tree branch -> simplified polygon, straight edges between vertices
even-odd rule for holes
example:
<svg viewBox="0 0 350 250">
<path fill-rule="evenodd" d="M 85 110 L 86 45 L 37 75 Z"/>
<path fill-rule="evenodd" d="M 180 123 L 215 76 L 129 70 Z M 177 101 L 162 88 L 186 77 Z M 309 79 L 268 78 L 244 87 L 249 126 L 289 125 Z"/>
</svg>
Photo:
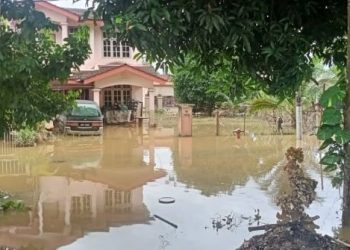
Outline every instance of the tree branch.
<svg viewBox="0 0 350 250">
<path fill-rule="evenodd" d="M 314 78 L 312 77 L 310 78 L 312 82 L 313 81 L 317 86 L 320 86 L 320 83 Z"/>
</svg>

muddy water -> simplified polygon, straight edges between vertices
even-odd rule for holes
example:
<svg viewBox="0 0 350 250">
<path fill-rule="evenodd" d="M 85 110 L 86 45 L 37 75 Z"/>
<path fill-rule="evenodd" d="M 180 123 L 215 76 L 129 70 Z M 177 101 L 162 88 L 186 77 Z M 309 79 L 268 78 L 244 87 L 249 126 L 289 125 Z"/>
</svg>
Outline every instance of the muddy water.
<svg viewBox="0 0 350 250">
<path fill-rule="evenodd" d="M 172 128 L 159 128 L 152 130 L 133 128 L 108 127 L 103 137 L 61 137 L 52 145 L 29 148 L 17 149 L 12 153 L 0 156 L 0 189 L 9 191 L 32 208 L 30 212 L 7 215 L 0 218 L 0 245 L 16 248 L 29 245 L 34 249 L 89 249 L 154 250 L 158 249 L 185 250 L 233 249 L 254 234 L 248 232 L 247 226 L 265 223 L 274 223 L 278 208 L 275 204 L 275 197 L 285 189 L 286 183 L 280 162 L 283 158 L 285 149 L 295 144 L 294 136 L 258 136 L 251 134 L 244 136 L 239 140 L 231 136 L 205 136 L 195 132 L 193 138 L 178 138 Z M 332 235 L 339 234 L 350 240 L 349 230 L 340 230 L 340 191 L 331 187 L 330 178 L 312 160 L 316 155 L 317 141 L 310 137 L 302 143 L 305 149 L 306 159 L 305 165 L 307 173 L 319 182 L 317 189 L 317 199 L 307 211 L 312 215 L 321 215 L 317 223 L 321 227 L 320 232 Z M 212 221 L 229 215 L 234 219 L 231 227 L 213 228 Z M 174 197 L 175 203 L 162 205 L 158 200 L 162 197 Z"/>
</svg>

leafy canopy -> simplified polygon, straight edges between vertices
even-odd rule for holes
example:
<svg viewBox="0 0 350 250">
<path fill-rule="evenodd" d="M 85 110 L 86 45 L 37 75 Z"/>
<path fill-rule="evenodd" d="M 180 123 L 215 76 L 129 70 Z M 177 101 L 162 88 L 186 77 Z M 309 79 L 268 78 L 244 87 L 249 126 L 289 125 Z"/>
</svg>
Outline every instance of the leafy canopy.
<svg viewBox="0 0 350 250">
<path fill-rule="evenodd" d="M 82 28 L 74 35 L 68 37 L 63 45 L 59 45 L 54 42 L 52 38 L 52 33 L 59 28 L 45 17 L 44 14 L 35 10 L 33 0 L 20 1 L 2 0 L 0 4 L 0 111 L 0 131 L 8 127 L 19 128 L 25 125 L 34 126 L 37 122 L 49 119 L 66 109 L 71 102 L 74 96 L 70 95 L 65 95 L 52 91 L 49 84 L 53 80 L 62 81 L 68 78 L 72 68 L 78 68 L 87 58 L 90 50 L 88 42 L 88 32 L 87 28 Z"/>
<path fill-rule="evenodd" d="M 231 72 L 231 66 L 229 62 L 223 62 L 221 66 L 215 70 L 203 70 L 203 69 L 198 61 L 195 57 L 188 56 L 183 64 L 174 67 L 172 79 L 174 83 L 175 97 L 176 95 L 177 100 L 183 103 L 190 103 L 195 104 L 195 108 L 199 110 L 211 112 L 216 107 L 214 106 L 226 102 L 239 102 L 248 98 L 253 92 L 258 90 L 259 86 L 251 80 L 250 76 L 238 74 L 232 75 Z"/>
<path fill-rule="evenodd" d="M 187 54 L 194 54 L 202 64 L 209 68 L 220 68 L 220 62 L 227 61 L 231 63 L 232 72 L 244 72 L 250 75 L 255 79 L 264 83 L 267 92 L 271 94 L 286 95 L 292 96 L 301 82 L 311 77 L 313 65 L 311 57 L 316 56 L 325 60 L 328 64 L 333 63 L 344 66 L 346 58 L 346 0 L 285 0 L 281 1 L 261 0 L 195 0 L 191 1 L 179 0 L 122 0 L 118 1 L 88 0 L 96 4 L 96 14 L 103 18 L 106 28 L 112 31 L 119 30 L 119 36 L 126 40 L 134 46 L 151 61 L 164 62 L 171 65 L 183 63 Z"/>
</svg>

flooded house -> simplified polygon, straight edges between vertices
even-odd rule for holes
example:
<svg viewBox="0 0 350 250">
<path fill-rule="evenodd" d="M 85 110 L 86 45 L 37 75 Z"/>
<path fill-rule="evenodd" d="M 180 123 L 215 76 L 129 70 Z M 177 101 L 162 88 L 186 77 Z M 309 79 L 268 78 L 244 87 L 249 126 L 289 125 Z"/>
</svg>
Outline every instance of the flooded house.
<svg viewBox="0 0 350 250">
<path fill-rule="evenodd" d="M 90 18 L 83 18 L 85 10 L 83 9 L 62 8 L 46 1 L 38 1 L 34 3 L 37 10 L 43 12 L 46 16 L 60 27 L 57 31 L 52 34 L 53 39 L 60 44 L 64 43 L 64 39 L 75 32 L 79 26 L 86 25 L 89 29 L 89 42 L 91 49 L 91 54 L 84 64 L 80 66 L 79 71 L 72 71 L 70 77 L 65 84 L 57 83 L 52 83 L 52 88 L 57 91 L 65 92 L 71 90 L 76 90 L 80 92 L 80 99 L 91 100 L 95 101 L 102 109 L 106 118 L 107 123 L 116 123 L 130 121 L 130 113 L 133 112 L 132 118 L 142 116 L 142 109 L 150 113 L 150 125 L 154 122 L 152 119 L 155 109 L 174 106 L 174 94 L 173 87 L 164 69 L 161 73 L 156 71 L 154 67 L 143 60 L 135 60 L 134 56 L 138 51 L 116 37 L 107 36 L 103 29 L 103 21 Z"/>
</svg>

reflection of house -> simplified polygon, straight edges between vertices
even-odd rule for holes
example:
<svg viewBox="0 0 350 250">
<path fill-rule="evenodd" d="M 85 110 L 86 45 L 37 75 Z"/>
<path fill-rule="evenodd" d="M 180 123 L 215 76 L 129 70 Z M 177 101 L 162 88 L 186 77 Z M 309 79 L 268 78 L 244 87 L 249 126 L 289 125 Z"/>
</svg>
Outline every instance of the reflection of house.
<svg viewBox="0 0 350 250">
<path fill-rule="evenodd" d="M 116 104 L 127 104 L 132 100 L 138 101 L 145 104 L 150 112 L 154 111 L 155 105 L 161 108 L 165 105 L 174 106 L 173 89 L 172 85 L 168 80 L 167 76 L 158 74 L 151 66 L 140 61 L 134 60 L 133 56 L 138 52 L 123 41 L 122 43 L 117 37 L 107 37 L 103 31 L 103 22 L 99 20 L 95 22 L 91 19 L 83 20 L 83 16 L 84 10 L 62 8 L 45 1 L 37 1 L 35 4 L 37 10 L 41 11 L 49 18 L 61 27 L 53 35 L 54 40 L 59 43 L 63 43 L 65 38 L 76 31 L 77 27 L 84 25 L 88 26 L 90 35 L 89 44 L 90 42 L 91 52 L 90 56 L 81 67 L 79 72 L 73 72 L 66 85 L 54 84 L 52 88 L 62 91 L 73 89 L 81 91 L 81 98 L 93 100 L 98 103 L 101 107 L 110 108 Z"/>
<path fill-rule="evenodd" d="M 0 166 L 5 165 L 6 173 L 0 174 L 0 189 L 7 190 L 25 201 L 33 209 L 27 213 L 15 215 L 3 216 L 0 221 L 0 247 L 4 246 L 17 249 L 22 246 L 32 245 L 34 249 L 56 249 L 63 245 L 69 244 L 82 237 L 88 232 L 95 231 L 108 231 L 111 226 L 119 226 L 133 224 L 148 223 L 151 219 L 149 212 L 143 202 L 143 185 L 147 182 L 166 175 L 162 172 L 154 171 L 152 167 L 143 166 L 139 168 L 126 167 L 122 168 L 95 168 L 79 169 L 71 167 L 67 163 L 56 169 L 55 176 L 35 175 L 29 166 L 29 171 L 24 168 L 18 168 L 21 164 L 9 164 L 0 160 Z M 53 161 L 49 167 L 56 168 L 57 164 Z"/>
</svg>

